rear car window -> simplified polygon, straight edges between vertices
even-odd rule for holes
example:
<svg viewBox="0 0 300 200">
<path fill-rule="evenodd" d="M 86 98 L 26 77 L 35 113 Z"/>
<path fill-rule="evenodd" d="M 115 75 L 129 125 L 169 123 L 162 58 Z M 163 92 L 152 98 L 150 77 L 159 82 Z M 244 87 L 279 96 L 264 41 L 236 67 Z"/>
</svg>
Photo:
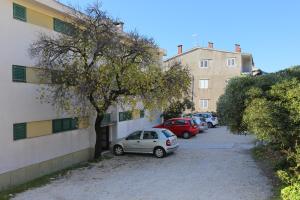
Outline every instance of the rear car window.
<svg viewBox="0 0 300 200">
<path fill-rule="evenodd" d="M 185 120 L 175 120 L 175 125 L 185 125 L 185 123 L 186 125 Z"/>
<path fill-rule="evenodd" d="M 174 135 L 171 131 L 167 130 L 162 130 L 162 132 L 165 136 L 167 138 L 174 136 Z"/>
<path fill-rule="evenodd" d="M 165 121 L 164 124 L 164 125 L 169 126 L 173 125 L 172 124 L 172 121 L 170 119 L 169 121 Z"/>
</svg>

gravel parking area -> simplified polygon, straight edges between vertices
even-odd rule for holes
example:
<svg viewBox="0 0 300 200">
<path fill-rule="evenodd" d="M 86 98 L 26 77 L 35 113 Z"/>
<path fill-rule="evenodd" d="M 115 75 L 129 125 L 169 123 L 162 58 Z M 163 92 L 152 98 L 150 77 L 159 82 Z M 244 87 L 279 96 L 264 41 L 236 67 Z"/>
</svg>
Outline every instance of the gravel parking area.
<svg viewBox="0 0 300 200">
<path fill-rule="evenodd" d="M 180 147 L 177 152 L 163 159 L 158 159 L 149 155 L 134 155 L 134 154 L 117 157 L 95 164 L 90 168 L 75 170 L 59 180 L 55 180 L 46 186 L 25 192 L 16 196 L 15 200 L 114 200 L 118 199 L 125 200 L 165 200 L 167 199 L 178 200 L 259 200 L 268 199 L 271 194 L 271 188 L 267 179 L 258 168 L 255 162 L 251 157 L 249 149 L 252 148 L 253 137 L 249 136 L 239 136 L 230 134 L 225 127 L 220 127 L 211 129 L 188 140 L 179 139 Z"/>
</svg>

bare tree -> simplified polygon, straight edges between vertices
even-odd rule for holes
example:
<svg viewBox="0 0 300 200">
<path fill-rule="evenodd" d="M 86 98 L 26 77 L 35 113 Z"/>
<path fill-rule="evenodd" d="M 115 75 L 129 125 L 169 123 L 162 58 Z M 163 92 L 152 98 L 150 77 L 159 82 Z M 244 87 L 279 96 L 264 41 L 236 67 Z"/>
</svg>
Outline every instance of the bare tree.
<svg viewBox="0 0 300 200">
<path fill-rule="evenodd" d="M 111 106 L 122 104 L 126 104 L 134 106 L 137 102 L 142 102 L 146 109 L 160 109 L 167 105 L 170 99 L 180 99 L 189 91 L 190 81 L 191 81 L 189 71 L 184 67 L 178 64 L 171 67 L 167 70 L 163 70 L 160 61 L 160 50 L 153 40 L 140 35 L 136 32 L 125 33 L 121 31 L 117 25 L 118 21 L 112 19 L 102 10 L 97 2 L 84 11 L 74 10 L 71 16 L 65 17 L 70 21 L 62 27 L 65 34 L 59 34 L 51 35 L 41 34 L 37 41 L 31 45 L 30 50 L 32 57 L 38 60 L 37 64 L 42 70 L 42 77 L 51 81 L 45 87 L 41 88 L 40 96 L 41 100 L 51 103 L 58 108 L 81 116 L 96 114 L 96 119 L 94 125 L 96 136 L 95 153 L 94 157 L 97 158 L 101 156 L 102 147 L 101 144 L 101 123 L 107 110 Z"/>
</svg>

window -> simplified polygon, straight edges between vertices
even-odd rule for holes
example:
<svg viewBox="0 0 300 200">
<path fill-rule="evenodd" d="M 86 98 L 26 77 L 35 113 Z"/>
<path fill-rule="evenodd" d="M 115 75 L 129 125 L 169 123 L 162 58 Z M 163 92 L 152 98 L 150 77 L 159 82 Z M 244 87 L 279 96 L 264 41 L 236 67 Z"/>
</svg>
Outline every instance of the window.
<svg viewBox="0 0 300 200">
<path fill-rule="evenodd" d="M 62 132 L 63 128 L 62 130 L 62 120 L 60 119 L 55 119 L 57 120 L 53 120 L 52 123 L 52 132 L 55 133 Z"/>
<path fill-rule="evenodd" d="M 201 99 L 200 102 L 200 107 L 204 109 L 207 109 L 208 107 L 208 100 L 206 99 Z"/>
<path fill-rule="evenodd" d="M 53 29 L 58 32 L 68 35 L 71 35 L 74 30 L 74 28 L 72 24 L 68 23 L 56 18 L 54 18 L 53 21 L 53 27 L 54 25 Z"/>
<path fill-rule="evenodd" d="M 158 134 L 154 131 L 144 131 L 143 138 L 144 139 L 158 139 Z"/>
<path fill-rule="evenodd" d="M 27 21 L 26 12 L 26 8 L 23 6 L 13 3 L 13 18 L 16 19 L 23 21 L 27 22 L 25 21 Z"/>
<path fill-rule="evenodd" d="M 234 67 L 236 64 L 236 59 L 234 58 L 228 58 L 227 61 L 227 66 L 230 67 Z"/>
<path fill-rule="evenodd" d="M 62 130 L 64 131 L 71 130 L 71 119 L 63 119 L 62 122 Z"/>
<path fill-rule="evenodd" d="M 140 118 L 144 118 L 145 116 L 145 110 L 140 110 Z"/>
<path fill-rule="evenodd" d="M 109 124 L 111 121 L 111 114 L 109 113 L 105 113 L 103 117 L 102 124 Z"/>
<path fill-rule="evenodd" d="M 167 138 L 174 136 L 174 135 L 171 131 L 167 130 L 162 130 L 162 132 L 165 136 Z"/>
<path fill-rule="evenodd" d="M 12 78 L 14 82 L 26 82 L 26 67 L 22 66 L 13 65 L 12 70 Z"/>
<path fill-rule="evenodd" d="M 202 68 L 208 68 L 209 64 L 209 60 L 207 59 L 203 60 L 201 60 L 199 64 L 199 67 Z"/>
<path fill-rule="evenodd" d="M 203 79 L 199 80 L 199 88 L 202 89 L 208 89 L 208 79 Z"/>
<path fill-rule="evenodd" d="M 141 135 L 142 131 L 137 131 L 135 132 L 130 134 L 126 139 L 127 140 L 140 140 Z"/>
<path fill-rule="evenodd" d="M 123 112 L 119 112 L 119 119 L 120 123 L 122 121 L 132 120 L 132 112 L 130 111 L 127 111 Z"/>
<path fill-rule="evenodd" d="M 66 118 L 62 119 L 56 119 L 52 121 L 52 131 L 53 133 L 57 133 L 65 131 L 75 130 L 78 129 L 78 118 Z"/>
<path fill-rule="evenodd" d="M 172 126 L 172 124 L 173 124 L 171 120 L 167 120 L 169 121 L 165 121 L 164 124 L 166 126 Z"/>
<path fill-rule="evenodd" d="M 185 125 L 186 124 L 185 120 L 176 120 L 174 124 L 177 125 L 182 126 L 180 125 Z"/>
<path fill-rule="evenodd" d="M 27 136 L 27 127 L 26 123 L 17 123 L 19 124 L 14 124 L 13 127 L 13 136 L 14 140 L 16 140 L 25 139 Z"/>
</svg>

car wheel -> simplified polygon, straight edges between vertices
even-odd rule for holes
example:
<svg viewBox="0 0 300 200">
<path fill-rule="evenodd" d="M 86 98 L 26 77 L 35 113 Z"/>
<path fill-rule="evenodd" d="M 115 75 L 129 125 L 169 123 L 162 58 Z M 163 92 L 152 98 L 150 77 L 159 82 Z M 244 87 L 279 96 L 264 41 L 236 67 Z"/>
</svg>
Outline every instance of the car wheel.
<svg viewBox="0 0 300 200">
<path fill-rule="evenodd" d="M 123 147 L 119 145 L 115 145 L 114 148 L 114 154 L 117 156 L 123 155 L 124 153 Z"/>
<path fill-rule="evenodd" d="M 184 140 L 185 139 L 189 139 L 191 135 L 190 134 L 189 132 L 184 132 L 183 135 Z"/>
<path fill-rule="evenodd" d="M 208 128 L 213 128 L 213 124 L 210 122 L 208 122 Z"/>
<path fill-rule="evenodd" d="M 154 155 L 158 158 L 163 158 L 166 154 L 165 150 L 161 147 L 158 147 L 154 149 Z"/>
</svg>

